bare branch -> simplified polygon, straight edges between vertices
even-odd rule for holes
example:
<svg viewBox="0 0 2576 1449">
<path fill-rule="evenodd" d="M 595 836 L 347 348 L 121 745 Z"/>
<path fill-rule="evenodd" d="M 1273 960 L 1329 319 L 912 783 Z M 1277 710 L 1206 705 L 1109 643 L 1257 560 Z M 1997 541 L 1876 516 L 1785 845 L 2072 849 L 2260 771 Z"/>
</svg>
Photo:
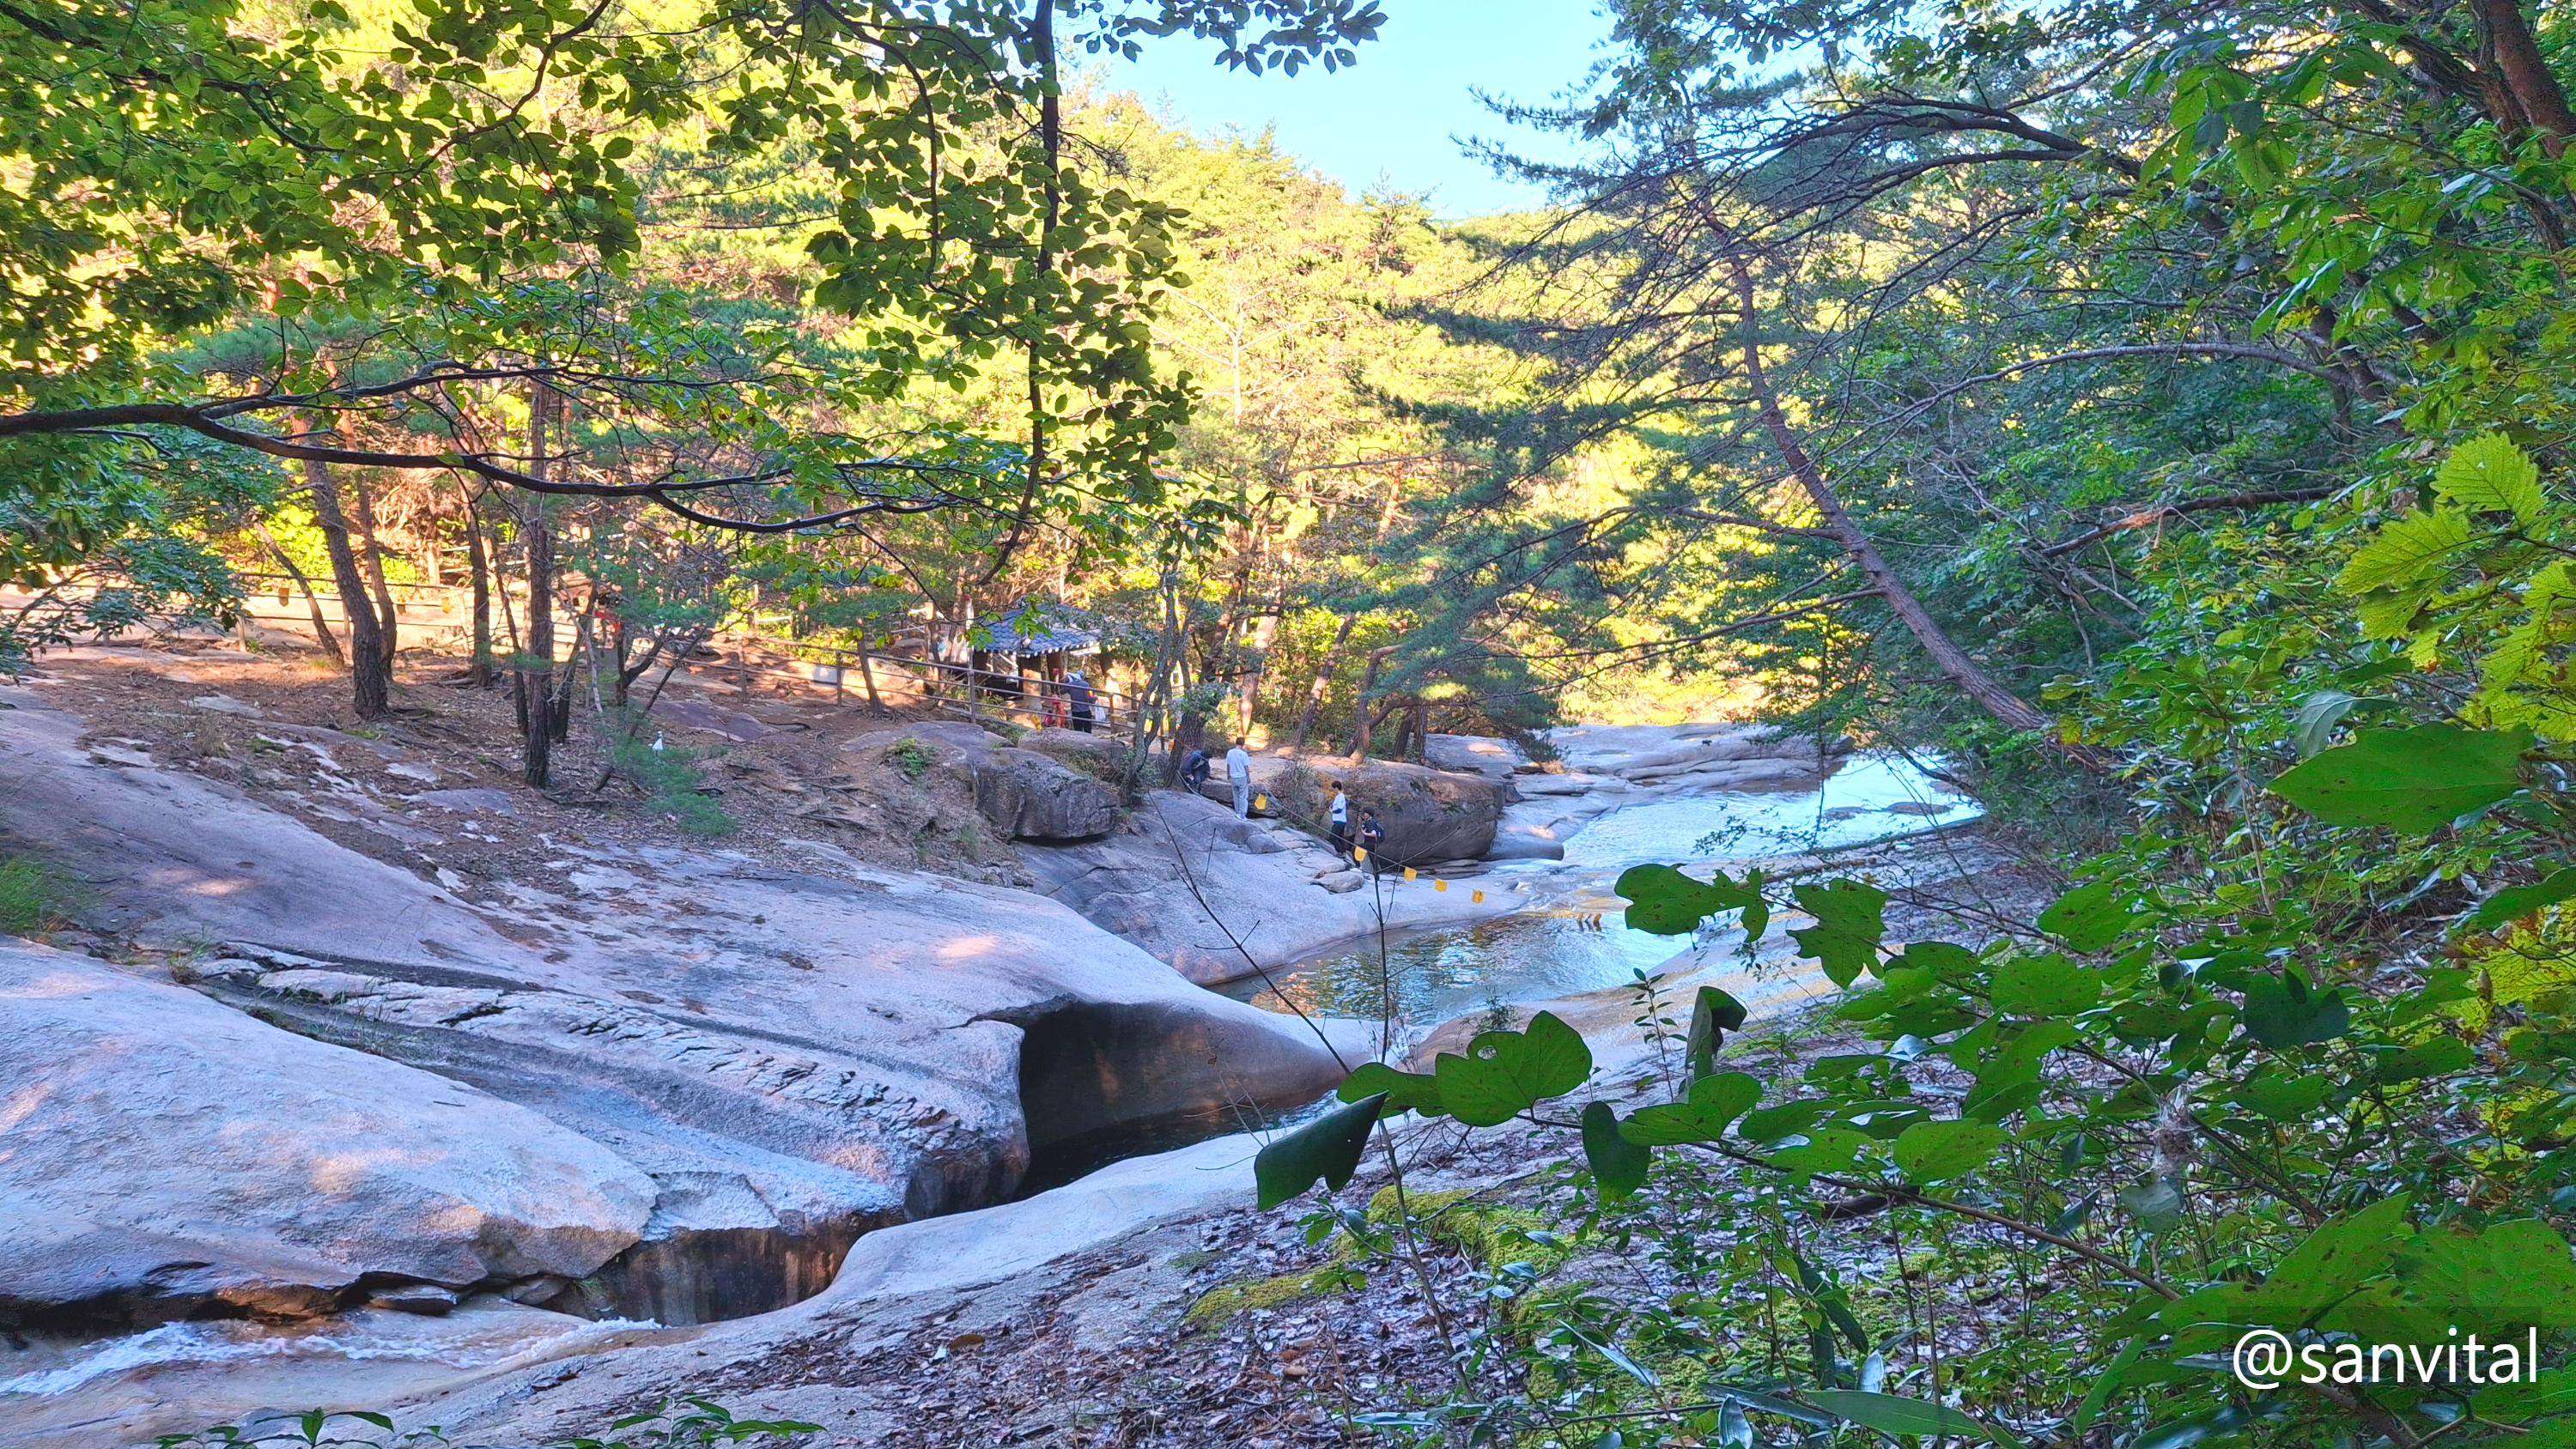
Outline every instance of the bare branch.
<svg viewBox="0 0 2576 1449">
<path fill-rule="evenodd" d="M 2305 488 L 2263 491 L 2162 503 L 2135 510 L 2067 540 L 2040 549 L 2042 557 L 2057 557 L 2072 553 L 2121 532 L 2150 527 L 2169 517 L 2208 511 L 2253 508 L 2277 503 L 2314 501 L 2332 496 L 2339 489 L 2334 485 L 2318 485 Z"/>
</svg>

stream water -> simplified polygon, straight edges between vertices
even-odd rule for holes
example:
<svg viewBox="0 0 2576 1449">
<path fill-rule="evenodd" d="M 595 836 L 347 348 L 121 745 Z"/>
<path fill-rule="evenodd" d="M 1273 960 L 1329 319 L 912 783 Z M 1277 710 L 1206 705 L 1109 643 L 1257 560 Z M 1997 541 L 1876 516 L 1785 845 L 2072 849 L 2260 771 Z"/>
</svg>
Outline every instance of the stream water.
<svg viewBox="0 0 2576 1449">
<path fill-rule="evenodd" d="M 1622 903 L 1611 889 L 1621 871 L 1641 863 L 1717 862 L 1730 868 L 1766 859 L 1871 844 L 1974 820 L 1981 809 L 1899 758 L 1859 756 L 1813 787 L 1769 793 L 1707 792 L 1670 797 L 1605 813 L 1567 843 L 1565 860 L 1505 862 L 1477 879 L 1480 887 L 1523 894 L 1531 903 L 1520 911 L 1467 926 L 1393 934 L 1381 942 L 1361 941 L 1230 988 L 1230 993 L 1267 1009 L 1377 1019 L 1391 987 L 1399 1020 L 1417 1028 L 1482 1010 L 1618 985 L 1673 958 L 1687 942 L 1626 928 Z"/>
</svg>

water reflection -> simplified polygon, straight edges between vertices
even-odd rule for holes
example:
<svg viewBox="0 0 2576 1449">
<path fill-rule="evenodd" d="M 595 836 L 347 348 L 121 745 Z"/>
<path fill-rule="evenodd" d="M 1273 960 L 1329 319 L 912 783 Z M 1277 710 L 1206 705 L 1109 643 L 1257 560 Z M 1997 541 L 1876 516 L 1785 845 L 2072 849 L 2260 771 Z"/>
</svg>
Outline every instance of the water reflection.
<svg viewBox="0 0 2576 1449">
<path fill-rule="evenodd" d="M 1473 925 L 1392 936 L 1383 945 L 1371 940 L 1270 973 L 1276 989 L 1256 979 L 1229 989 L 1265 1009 L 1376 1020 L 1386 1012 L 1390 991 L 1399 1021 L 1419 1028 L 1484 1009 L 1619 985 L 1691 948 L 1690 940 L 1628 930 L 1612 885 L 1620 871 L 1636 863 L 1711 860 L 1732 864 L 1871 843 L 1976 819 L 1981 808 L 1897 757 L 1859 757 L 1809 788 L 1769 793 L 1709 792 L 1659 800 L 1605 814 L 1569 843 L 1564 862 L 1510 862 L 1491 873 L 1529 894 L 1533 909 Z"/>
<path fill-rule="evenodd" d="M 1390 984 L 1401 1021 L 1426 1024 L 1477 1011 L 1495 1003 L 1544 998 L 1628 980 L 1634 968 L 1653 968 L 1690 943 L 1625 928 L 1614 900 L 1599 912 L 1519 913 L 1467 926 L 1390 937 L 1384 948 L 1384 971 L 1375 941 L 1273 973 L 1276 993 L 1257 980 L 1239 984 L 1247 999 L 1266 1009 L 1377 1020 L 1385 1013 Z"/>
</svg>

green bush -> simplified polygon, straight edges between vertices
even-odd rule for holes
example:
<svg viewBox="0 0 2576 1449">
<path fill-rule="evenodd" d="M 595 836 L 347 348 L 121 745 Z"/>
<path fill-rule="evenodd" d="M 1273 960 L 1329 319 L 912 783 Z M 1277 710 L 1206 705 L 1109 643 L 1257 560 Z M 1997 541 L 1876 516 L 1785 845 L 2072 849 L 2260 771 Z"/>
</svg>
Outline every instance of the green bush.
<svg viewBox="0 0 2576 1449">
<path fill-rule="evenodd" d="M 705 779 L 700 763 L 718 753 L 671 745 L 658 732 L 649 740 L 642 738 L 640 715 L 604 731 L 604 747 L 613 770 L 631 781 L 647 795 L 646 809 L 671 816 L 683 832 L 698 837 L 716 837 L 731 834 L 740 827 L 713 798 L 701 792 Z"/>
</svg>

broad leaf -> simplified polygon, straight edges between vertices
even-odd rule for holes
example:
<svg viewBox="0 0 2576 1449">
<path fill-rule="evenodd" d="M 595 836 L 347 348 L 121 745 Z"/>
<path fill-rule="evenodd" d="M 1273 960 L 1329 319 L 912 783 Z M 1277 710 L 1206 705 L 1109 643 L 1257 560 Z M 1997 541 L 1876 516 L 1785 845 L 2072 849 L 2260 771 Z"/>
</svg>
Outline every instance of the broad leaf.
<svg viewBox="0 0 2576 1449">
<path fill-rule="evenodd" d="M 2278 975 L 2254 975 L 2245 981 L 2241 1022 L 2248 1036 L 2263 1045 L 2276 1050 L 2331 1041 L 2341 1036 L 2349 1029 L 2350 1013 L 2340 987 L 2314 993 L 2303 975 L 2293 969 Z"/>
<path fill-rule="evenodd" d="M 2468 514 L 2456 508 L 2411 512 L 2386 525 L 2348 560 L 2336 579 L 2336 588 L 2347 595 L 2364 593 L 2374 589 L 2403 586 L 2437 576 L 2471 540 L 2471 526 Z"/>
<path fill-rule="evenodd" d="M 2435 723 L 2404 730 L 2361 731 L 2353 743 L 2324 752 L 2272 780 L 2272 791 L 2331 825 L 2380 825 L 2415 834 L 2428 834 L 2466 813 L 2505 799 L 2520 789 L 2519 758 L 2534 742 L 2528 730 L 2482 731 Z"/>
<path fill-rule="evenodd" d="M 2313 1231 L 2275 1265 L 2259 1288 L 2257 1317 L 2278 1327 L 2302 1327 L 2336 1305 L 2365 1281 L 2391 1270 L 2397 1245 L 2408 1238 L 2406 1214 L 2410 1199 L 2403 1193 L 2390 1195 L 2359 1211 L 2330 1220 Z"/>
<path fill-rule="evenodd" d="M 1733 1071 L 1703 1077 L 1693 1083 L 1687 1102 L 1642 1108 L 1620 1124 L 1620 1132 L 1628 1141 L 1644 1146 L 1719 1141 L 1730 1125 L 1760 1099 L 1760 1085 L 1752 1076 Z"/>
<path fill-rule="evenodd" d="M 1806 1130 L 1826 1116 L 1829 1104 L 1818 1099 L 1781 1104 L 1745 1115 L 1737 1134 L 1748 1141 L 1766 1146 Z"/>
<path fill-rule="evenodd" d="M 1999 1127 L 1967 1119 L 1919 1123 L 1906 1129 L 1894 1142 L 1893 1155 L 1899 1168 L 1910 1182 L 1933 1183 L 1961 1176 L 1982 1167 L 2009 1139 L 2009 1134 Z"/>
<path fill-rule="evenodd" d="M 1885 892 L 1861 882 L 1847 880 L 1797 886 L 1793 892 L 1799 905 L 1816 918 L 1815 926 L 1790 932 L 1804 955 L 1817 960 L 1834 984 L 1845 987 L 1879 963 L 1878 945 L 1884 934 L 1883 910 L 1888 898 Z"/>
<path fill-rule="evenodd" d="M 1385 1095 L 1387 1112 L 1416 1111 L 1425 1116 L 1439 1116 L 1445 1113 L 1435 1075 L 1401 1072 L 1382 1063 L 1368 1062 L 1355 1069 L 1336 1092 L 1341 1101 L 1354 1102 L 1371 1095 Z"/>
<path fill-rule="evenodd" d="M 2120 885 L 2113 881 L 2097 881 L 2068 891 L 2036 918 L 2036 925 L 2065 941 L 2073 949 L 2085 952 L 2100 951 L 2117 941 L 2129 926 L 2134 914 Z"/>
<path fill-rule="evenodd" d="M 2565 1239 L 2549 1225 L 2533 1218 L 2496 1223 L 2476 1234 L 2446 1230 L 2426 1232 L 2397 1255 L 2396 1276 L 2408 1294 L 2447 1317 L 2553 1330 L 2576 1327 L 2576 1262 Z"/>
<path fill-rule="evenodd" d="M 2472 925 L 2479 929 L 2490 930 L 2576 897 L 2576 868 L 2567 868 L 2555 872 L 2534 884 L 2499 890 L 2482 902 L 2472 919 Z"/>
<path fill-rule="evenodd" d="M 2302 760 L 2314 757 L 2328 746 L 2335 729 L 2354 708 L 2365 701 L 2360 697 L 2338 689 L 2324 689 L 2309 695 L 2293 715 L 2293 743 Z"/>
<path fill-rule="evenodd" d="M 2103 994 L 2100 974 L 2059 956 L 2045 955 L 2005 962 L 1994 969 L 1989 994 L 1995 1010 L 2023 1016 L 2046 1017 L 2070 1016 L 2094 1006 Z"/>
<path fill-rule="evenodd" d="M 2305 1119 L 2321 1107 L 2331 1088 L 2330 1080 L 2321 1073 L 2295 1077 L 2264 1075 L 2247 1082 L 2232 1094 L 2231 1100 L 2253 1112 L 2276 1121 L 2291 1122 Z"/>
<path fill-rule="evenodd" d="M 1597 1101 L 1587 1104 L 1581 1118 L 1581 1138 L 1586 1158 L 1604 1201 L 1619 1201 L 1629 1196 L 1646 1181 L 1651 1159 L 1650 1150 L 1626 1137 L 1613 1109 L 1607 1103 Z"/>
<path fill-rule="evenodd" d="M 1714 1054 L 1723 1043 L 1725 1032 L 1740 1029 L 1747 1018 L 1747 1011 L 1743 1004 L 1730 994 L 1714 986 L 1703 986 L 1697 991 L 1686 1041 L 1687 1074 L 1694 1080 L 1707 1076 L 1714 1068 Z"/>
<path fill-rule="evenodd" d="M 1348 1184 L 1387 1098 L 1377 1094 L 1333 1110 L 1269 1143 L 1254 1158 L 1259 1205 L 1266 1209 L 1294 1199 L 1320 1179 L 1334 1191 Z"/>
<path fill-rule="evenodd" d="M 2490 433 L 2471 439 L 2455 448 L 2438 469 L 2433 485 L 2437 496 L 2474 512 L 2510 512 L 2525 527 L 2539 524 L 2547 512 L 2547 502 L 2539 482 L 2538 468 L 2530 457 L 2501 433 Z"/>
<path fill-rule="evenodd" d="M 2156 1177 L 2141 1185 L 2119 1191 L 2115 1196 L 2120 1205 L 2152 1235 L 2161 1235 L 2180 1223 L 2186 1203 L 2171 1178 Z"/>
<path fill-rule="evenodd" d="M 1542 1101 L 1575 1090 L 1590 1074 L 1592 1057 L 1581 1036 L 1551 1013 L 1539 1012 L 1523 1032 L 1484 1032 L 1473 1039 L 1466 1055 L 1439 1054 L 1434 1066 L 1441 1106 L 1459 1121 L 1471 1126 L 1496 1126 Z"/>
<path fill-rule="evenodd" d="M 2455 1037 L 2438 1036 L 2380 1059 L 2376 1064 L 2374 1076 L 2383 1085 L 2395 1085 L 2431 1077 L 2457 1074 L 2467 1070 L 2475 1061 L 2475 1054 L 2467 1043 Z"/>
<path fill-rule="evenodd" d="M 1670 865 L 1650 864 L 1629 868 L 1617 880 L 1613 891 L 1631 902 L 1624 919 L 1630 928 L 1660 935 L 1687 935 L 1698 929 L 1708 917 L 1730 910 L 1743 910 L 1746 936 L 1758 939 L 1767 924 L 1767 911 L 1760 897 L 1758 872 L 1740 884 L 1719 873 L 1712 882 L 1700 882 Z"/>
<path fill-rule="evenodd" d="M 1805 1143 L 1773 1149 L 1770 1160 L 1800 1177 L 1818 1173 L 1838 1173 L 1854 1167 L 1874 1144 L 1873 1139 L 1861 1132 L 1838 1126 L 1823 1126 L 1809 1129 Z"/>
</svg>

